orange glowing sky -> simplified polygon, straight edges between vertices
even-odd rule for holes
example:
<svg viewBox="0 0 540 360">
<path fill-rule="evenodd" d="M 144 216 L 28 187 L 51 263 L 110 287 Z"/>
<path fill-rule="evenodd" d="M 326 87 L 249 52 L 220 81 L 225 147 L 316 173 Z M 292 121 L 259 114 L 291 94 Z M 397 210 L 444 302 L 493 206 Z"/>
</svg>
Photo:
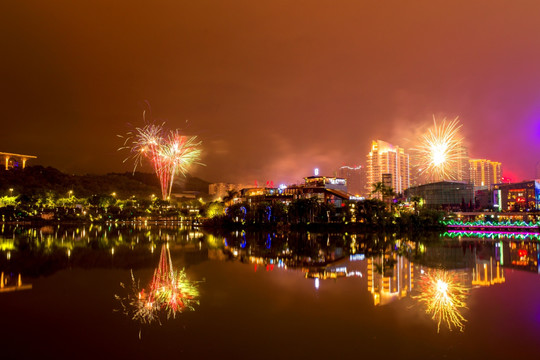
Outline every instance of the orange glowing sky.
<svg viewBox="0 0 540 360">
<path fill-rule="evenodd" d="M 311 174 L 315 166 L 328 176 L 341 165 L 364 164 L 372 139 L 380 139 L 410 148 L 422 129 L 432 125 L 432 115 L 460 118 L 471 157 L 500 161 L 515 180 L 535 177 L 535 166 L 540 160 L 540 22 L 540 2 L 483 0 L 442 2 L 430 0 L 409 1 L 314 0 L 176 1 L 33 1 L 9 1 L 1 6 L 0 38 L 2 53 L 0 57 L 2 126 L 0 151 L 38 155 L 37 163 L 76 173 L 130 171 L 131 165 L 121 163 L 126 155 L 117 151 L 122 142 L 115 135 L 127 132 L 131 125 L 142 125 L 142 111 L 150 107 L 155 118 L 203 139 L 205 167 L 198 167 L 193 174 L 210 181 L 291 183 Z"/>
</svg>

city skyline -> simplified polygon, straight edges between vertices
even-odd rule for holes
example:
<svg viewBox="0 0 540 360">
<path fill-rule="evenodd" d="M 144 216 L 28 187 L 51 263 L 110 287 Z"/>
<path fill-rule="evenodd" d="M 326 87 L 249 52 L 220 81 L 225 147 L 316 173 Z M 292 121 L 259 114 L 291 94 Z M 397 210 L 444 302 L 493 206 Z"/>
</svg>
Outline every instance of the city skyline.
<svg viewBox="0 0 540 360">
<path fill-rule="evenodd" d="M 422 132 L 432 124 L 432 118 L 459 117 L 470 158 L 492 159 L 503 164 L 504 177 L 516 181 L 535 178 L 539 161 L 540 103 L 540 40 L 531 35 L 540 30 L 536 17 L 540 4 L 529 0 L 509 5 L 501 1 L 455 2 L 443 5 L 421 0 L 409 5 L 396 0 L 382 4 L 345 1 L 335 4 L 317 0 L 306 2 L 242 2 L 170 3 L 160 7 L 135 6 L 130 2 L 80 4 L 67 1 L 51 3 L 9 3 L 5 8 L 5 21 L 1 22 L 3 56 L 0 60 L 2 79 L 0 102 L 5 120 L 0 151 L 37 155 L 30 165 L 40 164 L 76 174 L 132 171 L 117 149 L 121 144 L 116 135 L 143 124 L 142 113 L 146 110 L 155 120 L 184 131 L 186 136 L 197 135 L 202 142 L 202 162 L 208 166 L 195 168 L 193 174 L 211 182 L 258 183 L 296 183 L 317 168 L 326 176 L 344 164 L 363 165 L 372 140 L 380 139 L 409 150 Z"/>
</svg>

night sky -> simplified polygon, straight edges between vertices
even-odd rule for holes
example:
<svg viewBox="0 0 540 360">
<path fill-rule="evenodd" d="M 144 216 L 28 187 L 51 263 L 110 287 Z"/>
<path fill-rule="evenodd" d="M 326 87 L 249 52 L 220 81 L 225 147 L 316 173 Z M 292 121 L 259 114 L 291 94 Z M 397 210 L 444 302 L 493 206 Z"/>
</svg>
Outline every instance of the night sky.
<svg viewBox="0 0 540 360">
<path fill-rule="evenodd" d="M 37 155 L 39 159 L 28 162 L 79 174 L 131 171 L 132 164 L 122 162 L 128 153 L 116 151 L 123 143 L 117 136 L 143 124 L 142 114 L 145 109 L 158 122 L 166 121 L 166 127 L 182 129 L 187 135 L 198 135 L 203 142 L 205 167 L 195 167 L 193 174 L 208 181 L 292 183 L 312 174 L 315 167 L 330 176 L 338 166 L 364 164 L 372 140 L 380 139 L 411 148 L 422 130 L 432 125 L 432 114 L 451 119 L 459 115 L 470 156 L 502 162 L 505 175 L 515 181 L 534 177 L 540 157 L 540 2 L 483 0 L 451 1 L 272 0 L 120 1 L 77 0 L 43 1 L 11 0 L 0 4 L 0 99 L 2 118 L 0 151 Z"/>
</svg>

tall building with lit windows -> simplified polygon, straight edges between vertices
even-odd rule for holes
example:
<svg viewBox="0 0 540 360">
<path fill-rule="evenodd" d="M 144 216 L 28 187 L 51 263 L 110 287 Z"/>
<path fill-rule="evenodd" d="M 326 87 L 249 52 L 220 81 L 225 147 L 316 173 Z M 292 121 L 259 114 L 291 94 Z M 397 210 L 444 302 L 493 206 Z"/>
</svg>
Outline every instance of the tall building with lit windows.
<svg viewBox="0 0 540 360">
<path fill-rule="evenodd" d="M 493 185 L 501 183 L 502 173 L 502 166 L 500 162 L 495 162 L 490 160 L 482 159 L 469 159 L 470 177 L 470 182 L 475 186 L 485 186 L 491 189 Z"/>
<path fill-rule="evenodd" d="M 373 183 L 381 182 L 385 179 L 391 179 L 392 187 L 395 193 L 401 193 L 410 186 L 410 179 L 409 156 L 404 149 L 381 140 L 372 141 L 371 151 L 367 156 L 367 178 L 366 191 L 369 195 L 373 188 Z"/>
</svg>

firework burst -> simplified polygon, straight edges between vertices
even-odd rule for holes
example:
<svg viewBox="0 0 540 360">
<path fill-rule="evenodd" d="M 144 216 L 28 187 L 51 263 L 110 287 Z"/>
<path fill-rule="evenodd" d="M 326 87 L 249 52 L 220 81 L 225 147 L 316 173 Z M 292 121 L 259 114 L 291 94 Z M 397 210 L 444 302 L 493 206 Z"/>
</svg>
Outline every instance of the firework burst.
<svg viewBox="0 0 540 360">
<path fill-rule="evenodd" d="M 460 152 L 463 138 L 459 137 L 459 131 L 462 125 L 459 124 L 458 117 L 448 123 L 445 117 L 439 125 L 434 117 L 433 117 L 434 125 L 421 137 L 419 146 L 413 149 L 418 154 L 420 163 L 420 172 L 428 176 L 433 180 L 446 180 L 444 179 L 454 180 L 458 178 L 458 168 L 460 157 Z"/>
<path fill-rule="evenodd" d="M 461 331 L 463 331 L 466 320 L 459 310 L 466 308 L 466 299 L 468 295 L 468 289 L 459 283 L 459 279 L 457 275 L 444 270 L 430 270 L 421 277 L 420 284 L 420 294 L 413 297 L 426 307 L 426 313 L 432 316 L 430 317 L 437 322 L 437 330 L 439 333 L 441 323 L 445 323 L 450 330 L 457 328 Z"/>
<path fill-rule="evenodd" d="M 155 322 L 161 323 L 162 314 L 166 314 L 167 319 L 171 318 L 175 318 L 177 314 L 188 310 L 195 311 L 195 305 L 199 305 L 199 292 L 197 283 L 189 280 L 184 270 L 179 271 L 175 271 L 173 267 L 168 246 L 164 244 L 162 247 L 158 266 L 155 270 L 152 280 L 147 290 L 139 287 L 139 281 L 131 274 L 131 283 L 129 287 L 123 284 L 120 285 L 129 293 L 124 297 L 115 294 L 115 298 L 120 301 L 123 312 L 133 320 L 142 324 L 149 324 Z"/>
<path fill-rule="evenodd" d="M 163 201 L 169 199 L 174 181 L 176 175 L 181 174 L 185 176 L 190 166 L 194 164 L 202 164 L 199 162 L 201 151 L 199 147 L 201 143 L 195 135 L 191 137 L 180 135 L 180 130 L 164 131 L 164 123 L 160 125 L 154 124 L 149 124 L 130 132 L 125 136 L 119 136 L 125 139 L 123 146 L 118 149 L 120 150 L 129 149 L 132 155 L 125 159 L 124 162 L 133 159 L 135 164 L 134 171 L 146 158 L 150 161 L 156 174 L 160 181 L 162 196 Z"/>
</svg>

